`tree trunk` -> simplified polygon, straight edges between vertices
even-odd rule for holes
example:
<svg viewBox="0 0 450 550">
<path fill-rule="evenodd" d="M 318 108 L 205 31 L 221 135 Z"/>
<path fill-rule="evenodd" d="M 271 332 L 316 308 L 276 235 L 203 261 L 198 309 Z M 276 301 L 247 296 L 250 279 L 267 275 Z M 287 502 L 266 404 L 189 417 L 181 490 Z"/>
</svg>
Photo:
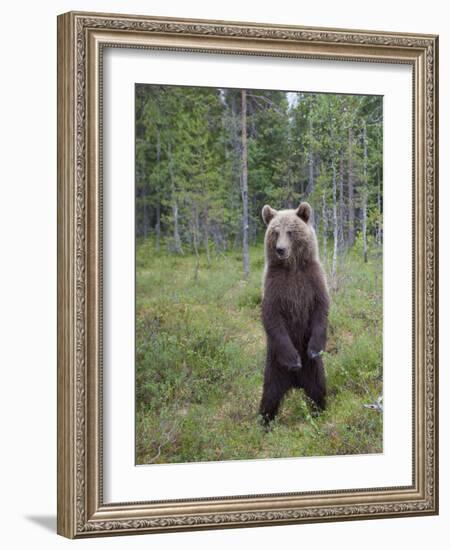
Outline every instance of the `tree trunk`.
<svg viewBox="0 0 450 550">
<path fill-rule="evenodd" d="M 382 212 L 381 189 L 381 183 L 380 170 L 378 166 L 377 171 L 377 205 L 379 220 L 378 218 L 376 229 L 376 240 L 378 245 L 381 245 L 382 239 Z"/>
<path fill-rule="evenodd" d="M 183 254 L 183 250 L 179 233 L 178 216 L 178 207 L 173 167 L 173 159 L 171 149 L 171 145 L 169 144 L 168 148 L 169 168 L 169 172 L 171 184 L 172 200 L 173 229 L 174 245 L 174 249 L 177 254 Z"/>
<path fill-rule="evenodd" d="M 344 227 L 345 229 L 345 213 L 344 190 L 344 156 L 342 151 L 340 156 L 339 177 L 339 231 L 338 229 L 339 250 L 342 252 L 344 248 L 345 238 Z"/>
<path fill-rule="evenodd" d="M 172 199 L 172 213 L 174 221 L 173 233 L 174 239 L 174 248 L 175 252 L 179 254 L 183 254 L 183 250 L 181 245 L 181 241 L 179 233 L 178 220 L 178 205 L 177 201 L 174 196 Z"/>
<path fill-rule="evenodd" d="M 313 130 L 312 119 L 310 115 L 309 120 L 309 133 L 308 156 L 308 182 L 306 190 L 306 197 L 314 190 L 314 156 L 312 148 L 312 136 Z"/>
<path fill-rule="evenodd" d="M 160 249 L 161 227 L 161 207 L 159 197 L 157 192 L 156 215 L 156 222 L 155 226 L 156 240 L 156 250 L 159 251 Z M 160 140 L 160 132 L 157 128 L 157 149 L 156 153 L 157 153 L 156 157 L 157 163 L 157 170 L 160 170 L 161 143 Z"/>
<path fill-rule="evenodd" d="M 348 245 L 353 246 L 355 239 L 355 219 L 354 196 L 354 185 L 353 162 L 353 130 L 350 126 L 348 134 Z"/>
<path fill-rule="evenodd" d="M 362 225 L 363 247 L 363 254 L 364 262 L 367 263 L 368 259 L 367 232 L 367 211 L 368 189 L 368 182 L 367 180 L 368 176 L 367 165 L 368 161 L 367 142 L 367 134 L 366 125 L 364 121 L 363 128 L 363 155 L 364 160 L 363 167 L 363 182 L 362 205 Z"/>
<path fill-rule="evenodd" d="M 327 240 L 328 222 L 327 209 L 326 202 L 325 191 L 323 191 L 322 196 L 322 232 L 323 248 L 323 252 L 322 254 L 323 258 L 323 262 L 326 263 L 327 259 Z"/>
<path fill-rule="evenodd" d="M 332 268 L 331 272 L 332 276 L 333 284 L 335 284 L 335 280 L 337 268 L 338 237 L 338 229 L 337 206 L 337 182 L 336 169 L 333 161 L 332 169 L 333 173 L 332 182 L 333 204 L 333 251 Z"/>
<path fill-rule="evenodd" d="M 247 279 L 249 275 L 249 224 L 248 201 L 248 178 L 247 155 L 247 94 L 246 90 L 241 90 L 241 179 L 240 177 L 243 214 L 242 218 L 243 240 L 243 266 L 244 278 Z"/>
<path fill-rule="evenodd" d="M 209 266 L 211 265 L 211 260 L 209 246 L 209 219 L 208 212 L 207 210 L 205 211 L 203 227 L 204 225 L 204 238 L 205 248 L 208 267 Z"/>
<path fill-rule="evenodd" d="M 364 188 L 362 196 L 362 226 L 363 248 L 363 258 L 365 263 L 367 263 L 368 259 L 367 231 L 367 190 Z"/>
<path fill-rule="evenodd" d="M 192 209 L 193 214 L 192 227 L 193 243 L 196 260 L 194 276 L 194 280 L 196 281 L 198 280 L 198 276 L 200 264 L 200 259 L 198 247 L 198 236 L 199 230 L 198 215 L 197 208 L 195 205 Z"/>
<path fill-rule="evenodd" d="M 241 108 L 239 104 L 242 102 L 241 95 L 232 90 L 229 97 L 230 111 L 231 114 L 229 118 L 228 129 L 233 152 L 231 166 L 232 176 L 232 180 L 238 182 L 241 196 L 240 200 L 233 192 L 231 199 L 231 210 L 234 211 L 238 208 L 241 208 L 242 194 L 242 181 L 241 177 L 242 171 L 242 143 L 240 127 L 241 125 Z M 224 250 L 228 245 L 228 238 L 233 238 L 232 245 L 230 241 L 231 248 L 235 249 L 242 246 L 241 231 L 242 221 L 240 216 L 235 223 L 231 225 L 225 235 L 224 241 L 225 245 Z"/>
</svg>

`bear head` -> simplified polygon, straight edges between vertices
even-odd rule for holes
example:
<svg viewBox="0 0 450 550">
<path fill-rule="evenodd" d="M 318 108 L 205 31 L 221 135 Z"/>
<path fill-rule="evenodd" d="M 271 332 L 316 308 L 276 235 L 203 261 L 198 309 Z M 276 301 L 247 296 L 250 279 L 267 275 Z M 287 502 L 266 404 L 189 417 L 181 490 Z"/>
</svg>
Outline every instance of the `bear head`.
<svg viewBox="0 0 450 550">
<path fill-rule="evenodd" d="M 262 218 L 267 226 L 265 238 L 265 252 L 268 265 L 284 267 L 303 266 L 312 261 L 316 261 L 318 257 L 318 251 L 316 235 L 311 221 L 312 209 L 308 202 L 302 202 L 297 209 L 290 209 L 277 211 L 266 204 L 262 210 Z"/>
</svg>

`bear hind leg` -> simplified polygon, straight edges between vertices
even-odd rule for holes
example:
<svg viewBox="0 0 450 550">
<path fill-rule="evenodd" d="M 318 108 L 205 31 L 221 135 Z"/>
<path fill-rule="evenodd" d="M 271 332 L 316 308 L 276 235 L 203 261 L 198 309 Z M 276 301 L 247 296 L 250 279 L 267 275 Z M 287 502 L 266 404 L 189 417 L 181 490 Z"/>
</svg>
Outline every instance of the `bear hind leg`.
<svg viewBox="0 0 450 550">
<path fill-rule="evenodd" d="M 266 368 L 263 390 L 259 411 L 265 426 L 268 426 L 271 421 L 273 421 L 278 412 L 282 399 L 291 386 L 290 380 L 286 378 L 285 373 Z"/>
<path fill-rule="evenodd" d="M 325 372 L 322 359 L 320 357 L 312 360 L 309 360 L 302 370 L 301 373 L 301 384 L 306 394 L 314 403 L 320 411 L 324 410 L 326 407 L 326 383 Z"/>
</svg>

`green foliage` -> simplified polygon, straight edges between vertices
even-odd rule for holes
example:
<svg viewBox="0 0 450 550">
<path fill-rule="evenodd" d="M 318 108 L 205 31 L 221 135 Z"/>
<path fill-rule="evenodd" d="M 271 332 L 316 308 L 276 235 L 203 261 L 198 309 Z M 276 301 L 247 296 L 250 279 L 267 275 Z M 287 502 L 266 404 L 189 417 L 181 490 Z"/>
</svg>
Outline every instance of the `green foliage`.
<svg viewBox="0 0 450 550">
<path fill-rule="evenodd" d="M 218 253 L 241 246 L 243 234 L 243 204 L 241 190 L 242 164 L 245 160 L 248 167 L 248 202 L 249 234 L 253 245 L 260 241 L 264 231 L 260 213 L 264 204 L 268 203 L 277 208 L 292 208 L 306 198 L 313 206 L 319 237 L 339 238 L 339 250 L 353 246 L 354 235 L 362 231 L 365 223 L 369 234 L 380 244 L 382 233 L 382 97 L 257 90 L 246 90 L 248 151 L 247 158 L 242 159 L 240 90 L 152 85 L 136 85 L 136 232 L 141 237 L 155 236 L 168 251 L 177 253 L 206 251 Z M 333 172 L 337 174 L 339 185 L 332 191 Z M 340 205 L 333 217 L 333 196 Z M 338 232 L 332 232 L 337 224 Z"/>
<path fill-rule="evenodd" d="M 382 97 L 254 90 L 245 90 L 247 112 L 242 114 L 241 90 L 150 85 L 136 85 L 136 232 L 138 239 L 136 262 L 136 378 L 137 458 L 139 463 L 369 453 L 382 451 L 382 415 L 362 405 L 374 402 L 382 392 L 382 172 Z M 312 203 L 323 263 L 327 267 L 332 298 L 328 345 L 325 360 L 329 384 L 329 408 L 317 418 L 301 391 L 289 394 L 271 432 L 266 434 L 259 424 L 257 413 L 262 385 L 265 339 L 260 320 L 263 224 L 260 213 L 265 202 L 276 208 L 292 208 L 305 199 Z M 250 238 L 250 276 L 242 281 L 242 242 L 247 231 Z M 248 206 L 244 212 L 243 169 L 248 168 Z M 243 135 L 248 137 L 247 155 L 243 154 Z"/>
<path fill-rule="evenodd" d="M 261 427 L 257 413 L 262 388 L 265 340 L 260 318 L 261 282 L 263 251 L 260 244 L 250 249 L 251 274 L 247 281 L 242 281 L 240 256 L 233 252 L 226 252 L 208 259 L 204 253 L 200 254 L 198 276 L 194 277 L 197 261 L 196 255 L 173 256 L 157 250 L 153 239 L 137 243 L 136 388 L 136 434 L 138 463 L 157 463 L 370 453 L 382 452 L 382 414 L 363 406 L 374 401 L 382 394 L 382 281 L 380 261 L 374 252 L 365 265 L 356 250 L 342 258 L 332 296 L 327 352 L 324 357 L 329 385 L 329 405 L 325 412 L 317 416 L 301 390 L 292 391 L 287 397 L 272 430 L 267 433 Z"/>
</svg>

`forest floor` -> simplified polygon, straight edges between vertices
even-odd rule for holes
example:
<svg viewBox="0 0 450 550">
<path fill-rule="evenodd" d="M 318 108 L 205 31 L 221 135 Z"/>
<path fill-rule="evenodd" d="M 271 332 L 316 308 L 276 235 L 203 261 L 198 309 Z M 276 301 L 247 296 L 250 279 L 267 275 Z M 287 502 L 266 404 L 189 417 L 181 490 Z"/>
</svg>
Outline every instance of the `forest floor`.
<svg viewBox="0 0 450 550">
<path fill-rule="evenodd" d="M 382 452 L 382 413 L 363 406 L 375 402 L 382 394 L 382 262 L 380 253 L 374 253 L 365 265 L 355 250 L 340 259 L 337 278 L 333 283 L 327 350 L 324 356 L 328 387 L 328 408 L 316 417 L 302 390 L 293 390 L 285 399 L 271 431 L 267 432 L 262 428 L 257 414 L 262 387 L 265 349 L 265 338 L 260 318 L 263 245 L 251 248 L 249 281 L 242 281 L 242 255 L 235 251 L 212 257 L 209 265 L 205 255 L 201 255 L 196 278 L 196 257 L 192 255 L 177 256 L 156 252 L 153 240 L 138 243 L 136 261 L 136 459 L 137 464 L 157 463 L 378 453 Z"/>
</svg>

